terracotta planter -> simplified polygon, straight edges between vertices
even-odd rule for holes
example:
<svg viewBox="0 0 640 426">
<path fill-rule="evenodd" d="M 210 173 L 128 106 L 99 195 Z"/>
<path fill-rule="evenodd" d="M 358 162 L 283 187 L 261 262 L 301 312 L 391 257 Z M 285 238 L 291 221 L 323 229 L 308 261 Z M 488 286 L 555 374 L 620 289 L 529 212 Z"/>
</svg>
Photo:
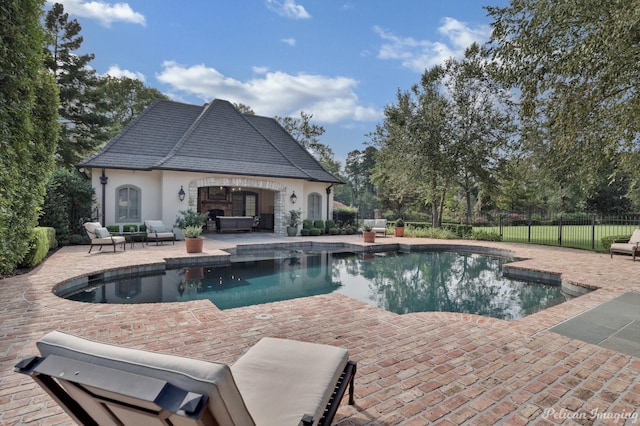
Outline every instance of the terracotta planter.
<svg viewBox="0 0 640 426">
<path fill-rule="evenodd" d="M 364 242 L 367 243 L 374 243 L 375 241 L 375 232 L 373 231 L 363 231 L 362 233 Z"/>
<path fill-rule="evenodd" d="M 403 237 L 404 235 L 404 227 L 395 227 L 394 229 L 394 233 L 395 237 Z"/>
<path fill-rule="evenodd" d="M 196 237 L 198 238 L 185 238 L 186 252 L 189 253 L 200 253 L 204 250 L 203 249 L 204 238 L 200 237 Z"/>
</svg>

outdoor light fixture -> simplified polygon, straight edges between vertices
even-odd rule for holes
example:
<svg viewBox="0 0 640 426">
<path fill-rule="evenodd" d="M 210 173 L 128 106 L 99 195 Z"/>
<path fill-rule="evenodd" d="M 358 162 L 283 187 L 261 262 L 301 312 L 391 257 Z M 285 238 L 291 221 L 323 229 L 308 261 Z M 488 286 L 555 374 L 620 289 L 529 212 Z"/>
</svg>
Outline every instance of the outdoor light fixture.
<svg viewBox="0 0 640 426">
<path fill-rule="evenodd" d="M 182 202 L 183 201 L 184 201 L 186 195 L 182 185 L 178 193 L 179 200 Z"/>
<path fill-rule="evenodd" d="M 297 195 L 296 197 L 295 191 L 293 191 L 291 197 L 290 195 L 290 200 L 292 204 L 295 204 L 297 200 Z"/>
</svg>

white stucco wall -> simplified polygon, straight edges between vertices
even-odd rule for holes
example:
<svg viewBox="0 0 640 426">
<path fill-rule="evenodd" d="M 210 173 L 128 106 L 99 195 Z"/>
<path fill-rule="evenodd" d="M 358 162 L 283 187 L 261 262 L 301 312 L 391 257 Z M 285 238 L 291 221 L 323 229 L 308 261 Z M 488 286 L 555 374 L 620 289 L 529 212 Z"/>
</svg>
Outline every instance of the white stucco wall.
<svg viewBox="0 0 640 426">
<path fill-rule="evenodd" d="M 197 210 L 196 202 L 199 187 L 212 186 L 236 187 L 274 191 L 274 233 L 282 236 L 286 233 L 283 221 L 284 214 L 293 209 L 302 209 L 303 218 L 307 218 L 307 194 L 315 192 L 322 196 L 322 219 L 327 220 L 327 201 L 329 206 L 329 218 L 332 218 L 333 190 L 327 199 L 326 189 L 330 184 L 291 179 L 278 179 L 265 177 L 235 176 L 167 171 L 138 171 L 106 169 L 107 183 L 105 187 L 105 213 L 104 224 L 109 225 L 136 223 L 131 221 L 121 222 L 116 221 L 116 189 L 123 185 L 132 185 L 140 189 L 142 198 L 140 224 L 149 219 L 162 220 L 168 227 L 173 225 L 179 212 L 190 208 Z M 102 198 L 101 169 L 92 169 L 92 184 L 95 190 L 97 202 L 102 213 Z M 178 195 L 181 186 L 186 193 L 185 200 L 180 202 Z M 295 190 L 297 203 L 291 203 L 290 196 Z"/>
</svg>

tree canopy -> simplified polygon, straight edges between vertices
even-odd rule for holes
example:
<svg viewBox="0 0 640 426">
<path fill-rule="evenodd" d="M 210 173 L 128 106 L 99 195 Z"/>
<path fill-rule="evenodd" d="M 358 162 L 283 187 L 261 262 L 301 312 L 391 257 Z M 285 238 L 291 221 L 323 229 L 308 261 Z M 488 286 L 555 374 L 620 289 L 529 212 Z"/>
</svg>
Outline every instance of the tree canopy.
<svg viewBox="0 0 640 426">
<path fill-rule="evenodd" d="M 605 163 L 619 160 L 621 166 L 637 168 L 640 139 L 640 3 L 636 0 L 598 1 L 584 0 L 512 0 L 508 7 L 487 7 L 488 13 L 494 19 L 491 49 L 494 58 L 502 65 L 505 79 L 517 87 L 521 97 L 520 119 L 522 124 L 521 140 L 523 145 L 556 180 L 575 187 L 595 184 L 600 180 L 599 170 L 606 169 Z"/>
</svg>

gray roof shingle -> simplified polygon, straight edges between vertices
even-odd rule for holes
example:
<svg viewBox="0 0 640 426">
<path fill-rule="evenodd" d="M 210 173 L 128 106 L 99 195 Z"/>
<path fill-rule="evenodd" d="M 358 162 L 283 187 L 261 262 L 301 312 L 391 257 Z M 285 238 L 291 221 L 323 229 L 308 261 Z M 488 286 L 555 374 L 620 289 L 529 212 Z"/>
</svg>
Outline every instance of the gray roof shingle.
<svg viewBox="0 0 640 426">
<path fill-rule="evenodd" d="M 202 106 L 189 105 L 165 100 L 158 100 L 147 108 L 98 152 L 79 163 L 77 167 L 98 167 L 140 170 L 169 170 L 241 175 L 281 177 L 333 183 L 343 182 L 325 170 L 301 145 L 272 118 L 242 114 L 227 101 L 215 100 L 210 104 Z"/>
</svg>

